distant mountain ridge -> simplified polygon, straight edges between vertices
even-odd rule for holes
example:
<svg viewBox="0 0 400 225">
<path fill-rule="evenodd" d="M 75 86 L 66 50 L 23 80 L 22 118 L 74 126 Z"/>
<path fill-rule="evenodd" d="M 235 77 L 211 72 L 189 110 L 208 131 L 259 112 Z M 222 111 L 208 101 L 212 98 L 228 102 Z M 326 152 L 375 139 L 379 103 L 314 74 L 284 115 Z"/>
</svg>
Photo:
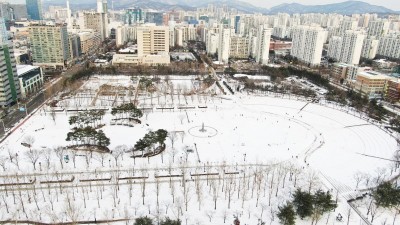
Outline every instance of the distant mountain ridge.
<svg viewBox="0 0 400 225">
<path fill-rule="evenodd" d="M 373 5 L 360 1 L 347 1 L 345 2 L 337 3 L 321 5 L 304 5 L 296 3 L 287 4 L 287 3 L 276 6 L 271 8 L 269 12 L 270 14 L 283 13 L 293 14 L 298 13 L 335 13 L 348 15 L 352 14 L 371 13 L 387 14 L 388 13 L 397 13 L 396 11 L 380 6 Z"/>
<path fill-rule="evenodd" d="M 225 4 L 230 8 L 234 8 L 245 13 L 258 13 L 269 14 L 286 13 L 290 14 L 303 13 L 335 13 L 348 15 L 352 14 L 371 13 L 385 14 L 396 13 L 400 13 L 393 10 L 380 6 L 374 5 L 360 1 L 347 1 L 339 3 L 320 5 L 305 5 L 297 3 L 287 3 L 276 6 L 269 9 L 258 7 L 244 1 L 236 0 L 168 0 L 114 0 L 113 5 L 116 10 L 135 6 L 146 9 L 151 9 L 164 11 L 177 10 L 193 10 L 199 7 L 207 7 L 209 3 L 220 7 Z M 96 0 L 70 0 L 71 8 L 74 9 L 96 9 Z M 50 5 L 65 5 L 65 0 L 45 0 L 44 5 L 48 7 Z M 110 10 L 112 7 L 111 0 L 108 0 Z"/>
</svg>

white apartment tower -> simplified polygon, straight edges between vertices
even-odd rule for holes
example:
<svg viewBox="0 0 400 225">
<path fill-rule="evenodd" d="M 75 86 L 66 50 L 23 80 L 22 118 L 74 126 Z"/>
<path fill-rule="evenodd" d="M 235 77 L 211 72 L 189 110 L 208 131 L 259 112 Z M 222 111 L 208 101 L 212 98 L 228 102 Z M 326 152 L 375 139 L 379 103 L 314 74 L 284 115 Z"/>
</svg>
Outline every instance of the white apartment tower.
<svg viewBox="0 0 400 225">
<path fill-rule="evenodd" d="M 228 63 L 229 59 L 230 49 L 230 42 L 232 31 L 233 30 L 229 28 L 225 28 L 223 24 L 220 24 L 219 29 L 219 36 L 218 55 L 218 59 L 219 61 L 224 63 Z"/>
<path fill-rule="evenodd" d="M 324 41 L 326 35 L 326 31 L 323 28 L 315 26 L 298 26 L 293 28 L 292 33 L 292 41 L 293 43 L 291 51 L 291 55 L 306 63 L 310 64 L 312 66 L 319 66 L 320 64 Z"/>
<path fill-rule="evenodd" d="M 383 56 L 393 58 L 400 59 L 400 34 L 392 34 L 382 37 L 381 38 L 379 42 L 378 53 L 378 54 Z"/>
<path fill-rule="evenodd" d="M 356 30 L 358 25 L 358 21 L 357 21 L 353 19 L 346 19 L 341 21 L 336 35 L 339 36 L 341 36 L 345 34 L 347 30 Z"/>
<path fill-rule="evenodd" d="M 364 34 L 356 31 L 347 30 L 343 36 L 339 37 L 331 37 L 328 50 L 328 56 L 335 59 L 340 62 L 354 65 L 358 65 L 360 60 L 362 48 L 363 46 Z"/>
<path fill-rule="evenodd" d="M 374 59 L 377 53 L 379 44 L 379 40 L 374 37 L 375 36 L 371 36 L 369 37 L 365 37 L 361 53 L 361 57 L 367 59 Z"/>
<path fill-rule="evenodd" d="M 258 34 L 256 52 L 256 62 L 260 63 L 260 64 L 264 65 L 268 64 L 269 56 L 270 39 L 271 37 L 272 29 L 266 28 L 262 25 L 259 27 Z"/>
<path fill-rule="evenodd" d="M 208 54 L 214 54 L 218 53 L 219 37 L 219 33 L 214 33 L 216 32 L 209 31 L 207 37 L 206 49 Z"/>
<path fill-rule="evenodd" d="M 384 19 L 378 19 L 376 20 L 370 21 L 368 25 L 368 36 L 373 36 L 380 37 L 384 36 L 388 33 L 390 22 Z"/>
</svg>

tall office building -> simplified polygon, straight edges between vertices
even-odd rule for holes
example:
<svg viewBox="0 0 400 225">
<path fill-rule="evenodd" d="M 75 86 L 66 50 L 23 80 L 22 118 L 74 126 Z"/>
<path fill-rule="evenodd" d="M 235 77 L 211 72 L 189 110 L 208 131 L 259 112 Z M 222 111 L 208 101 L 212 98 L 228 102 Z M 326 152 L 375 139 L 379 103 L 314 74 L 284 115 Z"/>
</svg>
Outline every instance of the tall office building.
<svg viewBox="0 0 400 225">
<path fill-rule="evenodd" d="M 162 53 L 169 53 L 169 28 L 165 26 L 142 26 L 137 28 L 137 32 L 138 54 L 139 56 L 155 54 Z"/>
<path fill-rule="evenodd" d="M 256 62 L 260 63 L 260 64 L 264 65 L 268 64 L 269 56 L 270 39 L 271 37 L 272 29 L 266 28 L 262 25 L 259 27 L 257 39 L 256 56 Z"/>
<path fill-rule="evenodd" d="M 292 39 L 293 43 L 291 51 L 291 55 L 306 63 L 310 64 L 310 66 L 316 66 L 320 65 L 323 47 L 324 41 L 326 35 L 326 31 L 323 28 L 315 26 L 298 26 L 293 28 L 292 33 Z"/>
<path fill-rule="evenodd" d="M 108 12 L 107 0 L 97 0 L 97 12 L 99 13 L 103 13 L 107 14 Z"/>
<path fill-rule="evenodd" d="M 15 58 L 12 44 L 8 40 L 6 28 L 4 19 L 0 17 L 0 106 L 5 107 L 3 106 L 8 106 L 13 103 L 17 101 L 20 97 L 21 92 L 18 77 L 16 66 L 16 62 Z"/>
<path fill-rule="evenodd" d="M 144 17 L 144 15 L 142 9 L 140 8 L 134 7 L 136 8 L 132 8 L 126 9 L 124 17 L 124 20 L 125 24 L 129 24 L 130 25 L 139 23 L 143 23 Z"/>
<path fill-rule="evenodd" d="M 28 12 L 29 19 L 34 20 L 42 20 L 42 4 L 41 0 L 26 0 L 27 14 Z"/>
<path fill-rule="evenodd" d="M 58 24 L 56 25 L 33 25 L 29 27 L 29 38 L 31 45 L 33 64 L 38 66 L 51 67 L 58 69 L 63 68 L 67 65 L 68 61 L 70 58 L 69 41 L 67 29 L 67 26 L 63 24 Z"/>
</svg>

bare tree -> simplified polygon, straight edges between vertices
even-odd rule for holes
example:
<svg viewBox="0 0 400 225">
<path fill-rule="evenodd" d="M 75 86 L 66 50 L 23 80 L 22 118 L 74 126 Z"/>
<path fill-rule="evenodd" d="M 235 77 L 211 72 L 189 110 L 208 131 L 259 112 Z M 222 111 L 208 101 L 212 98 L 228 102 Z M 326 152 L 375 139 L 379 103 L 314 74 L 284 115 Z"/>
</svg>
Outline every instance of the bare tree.
<svg viewBox="0 0 400 225">
<path fill-rule="evenodd" d="M 181 133 L 180 131 L 180 135 L 182 143 L 183 143 L 185 135 L 186 135 L 185 131 L 182 131 Z"/>
<path fill-rule="evenodd" d="M 82 212 L 79 207 L 78 207 L 73 203 L 75 202 L 70 202 L 72 203 L 65 204 L 64 210 L 66 214 L 67 217 L 72 224 L 76 224 L 76 222 L 78 222 Z M 68 199 L 67 201 L 69 201 Z"/>
<path fill-rule="evenodd" d="M 195 178 L 195 186 L 196 190 L 197 198 L 199 205 L 198 204 L 199 210 L 201 210 L 201 206 L 203 201 L 203 182 L 200 178 L 199 175 L 196 180 Z"/>
<path fill-rule="evenodd" d="M 224 209 L 221 213 L 222 218 L 223 218 L 225 224 L 228 214 L 228 210 Z"/>
<path fill-rule="evenodd" d="M 370 209 L 371 219 L 371 223 L 373 223 L 375 218 L 378 216 L 379 208 L 379 206 L 377 204 L 373 203 L 372 202 Z"/>
<path fill-rule="evenodd" d="M 311 193 L 312 187 L 313 189 L 318 182 L 318 177 L 316 173 L 317 172 L 311 171 L 308 174 L 307 178 L 308 188 L 308 192 Z"/>
<path fill-rule="evenodd" d="M 190 202 L 192 195 L 191 197 L 191 193 L 190 189 L 191 191 L 190 185 L 192 183 L 188 183 L 184 185 L 183 186 L 183 192 L 185 207 L 185 211 L 189 210 L 188 209 L 188 203 Z M 184 180 L 183 182 L 185 182 Z"/>
<path fill-rule="evenodd" d="M 31 148 L 33 145 L 35 141 L 35 138 L 33 136 L 29 135 L 28 135 L 24 137 L 23 142 L 24 143 L 28 145 L 30 149 L 31 149 Z"/>
<path fill-rule="evenodd" d="M 6 170 L 6 164 L 8 160 L 5 156 L 0 156 L 0 165 L 5 173 Z"/>
<path fill-rule="evenodd" d="M 219 193 L 220 183 L 218 180 L 213 179 L 211 180 L 210 181 L 210 187 L 211 191 L 212 199 L 214 203 L 214 210 L 216 210 L 217 206 L 217 201 L 219 197 Z"/>
<path fill-rule="evenodd" d="M 42 151 L 34 149 L 35 150 L 32 150 L 25 152 L 25 155 L 27 159 L 29 159 L 32 164 L 33 164 L 34 170 L 36 170 L 36 164 L 39 159 L 43 153 Z"/>
<path fill-rule="evenodd" d="M 236 180 L 234 179 L 232 174 L 229 174 L 228 179 L 228 183 L 226 185 L 226 190 L 225 190 L 228 197 L 228 209 L 230 209 L 232 197 L 235 191 L 235 188 L 234 188 L 236 185 Z"/>
<path fill-rule="evenodd" d="M 111 155 L 114 157 L 115 163 L 116 168 L 118 165 L 118 160 L 122 155 L 124 151 L 125 148 L 126 150 L 126 146 L 124 145 L 119 145 L 117 146 L 116 146 L 114 150 L 111 153 Z"/>
<path fill-rule="evenodd" d="M 64 151 L 65 151 L 64 147 L 58 146 L 59 147 L 55 147 L 54 152 L 55 150 L 55 153 L 58 158 L 62 169 L 63 169 L 63 163 Z"/>
<path fill-rule="evenodd" d="M 179 116 L 178 114 L 179 121 L 180 119 L 181 124 L 183 124 L 183 122 L 186 117 L 184 114 L 180 114 Z"/>
<path fill-rule="evenodd" d="M 357 190 L 359 186 L 359 185 L 362 180 L 364 176 L 365 175 L 361 172 L 359 171 L 355 173 L 354 176 L 353 176 L 356 183 L 356 185 L 355 189 Z"/>
<path fill-rule="evenodd" d="M 100 153 L 96 154 L 96 155 L 95 159 L 100 162 L 102 167 L 104 167 L 104 163 L 107 155 L 104 153 Z"/>
<path fill-rule="evenodd" d="M 208 209 L 205 213 L 208 218 L 209 218 L 209 222 L 212 222 L 212 220 L 215 214 L 215 211 L 209 210 Z"/>
<path fill-rule="evenodd" d="M 51 161 L 52 155 L 52 150 L 50 148 L 46 148 L 43 153 L 43 154 L 45 161 L 47 170 L 51 169 L 50 168 Z"/>
<path fill-rule="evenodd" d="M 177 138 L 177 136 L 176 132 L 169 132 L 168 134 L 169 140 L 170 138 L 172 148 L 174 148 L 174 144 Z"/>
</svg>

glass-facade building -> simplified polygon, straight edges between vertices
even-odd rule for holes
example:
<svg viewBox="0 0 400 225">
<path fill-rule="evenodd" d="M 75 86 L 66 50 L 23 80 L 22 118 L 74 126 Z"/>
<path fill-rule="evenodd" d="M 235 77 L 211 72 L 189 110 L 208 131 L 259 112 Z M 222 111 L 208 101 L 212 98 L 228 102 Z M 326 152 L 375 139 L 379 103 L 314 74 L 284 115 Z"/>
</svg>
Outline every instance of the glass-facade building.
<svg viewBox="0 0 400 225">
<path fill-rule="evenodd" d="M 28 12 L 29 19 L 34 20 L 41 20 L 42 18 L 42 4 L 41 0 L 26 0 L 27 14 Z"/>
</svg>

